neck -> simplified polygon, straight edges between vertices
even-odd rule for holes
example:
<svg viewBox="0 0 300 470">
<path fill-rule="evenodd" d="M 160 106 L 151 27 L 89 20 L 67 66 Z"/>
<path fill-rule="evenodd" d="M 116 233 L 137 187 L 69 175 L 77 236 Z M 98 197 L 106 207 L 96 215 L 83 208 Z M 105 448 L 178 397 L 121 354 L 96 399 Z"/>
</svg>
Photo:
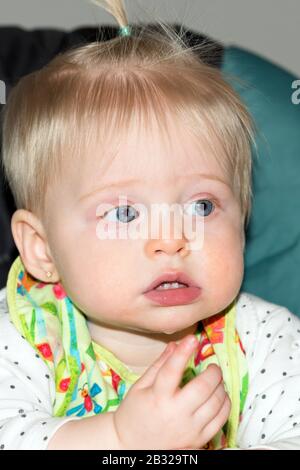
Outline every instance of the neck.
<svg viewBox="0 0 300 470">
<path fill-rule="evenodd" d="M 87 321 L 92 340 L 111 352 L 125 365 L 133 372 L 141 376 L 146 370 L 163 352 L 168 344 L 172 341 L 178 343 L 182 339 L 189 334 L 195 334 L 198 326 L 197 323 L 189 327 L 182 331 L 174 333 L 173 335 L 168 335 L 161 333 L 147 334 L 141 332 L 126 330 L 122 330 L 108 326 L 100 325 L 92 321 L 88 320 Z"/>
</svg>

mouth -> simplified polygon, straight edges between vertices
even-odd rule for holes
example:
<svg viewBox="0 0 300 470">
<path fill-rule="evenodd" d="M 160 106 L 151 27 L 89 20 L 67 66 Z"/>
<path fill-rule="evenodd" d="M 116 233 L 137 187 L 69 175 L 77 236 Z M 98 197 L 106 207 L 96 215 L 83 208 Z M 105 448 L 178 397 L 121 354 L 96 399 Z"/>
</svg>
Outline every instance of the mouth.
<svg viewBox="0 0 300 470">
<path fill-rule="evenodd" d="M 158 277 L 155 281 L 153 281 L 144 293 L 145 296 L 151 300 L 163 306 L 181 305 L 190 303 L 196 300 L 199 296 L 201 292 L 201 288 L 188 276 L 184 273 L 178 272 L 167 272 Z"/>
</svg>

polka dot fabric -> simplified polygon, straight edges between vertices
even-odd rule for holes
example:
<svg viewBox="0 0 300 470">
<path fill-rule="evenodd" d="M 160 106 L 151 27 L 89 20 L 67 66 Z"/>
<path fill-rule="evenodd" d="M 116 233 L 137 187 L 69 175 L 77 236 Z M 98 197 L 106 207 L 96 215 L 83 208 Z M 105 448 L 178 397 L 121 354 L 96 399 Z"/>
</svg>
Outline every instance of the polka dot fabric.
<svg viewBox="0 0 300 470">
<path fill-rule="evenodd" d="M 249 376 L 249 388 L 241 421 L 239 426 L 237 440 L 239 449 L 300 449 L 300 319 L 283 307 L 267 302 L 251 294 L 243 293 L 238 296 L 236 326 L 245 350 Z M 55 385 L 44 362 L 40 359 L 26 340 L 21 338 L 14 326 L 10 322 L 7 308 L 5 288 L 0 293 L 0 450 L 31 449 L 46 449 L 49 441 L 56 431 L 67 422 L 79 418 L 56 418 L 52 416 L 52 403 L 55 396 Z"/>
<path fill-rule="evenodd" d="M 249 383 L 249 388 L 243 417 L 239 427 L 238 436 L 239 446 L 245 448 L 270 446 L 277 449 L 300 449 L 300 319 L 285 308 L 265 301 L 251 294 L 241 294 L 238 304 L 237 331 L 242 332 L 241 336 L 245 349 L 248 363 Z"/>
</svg>

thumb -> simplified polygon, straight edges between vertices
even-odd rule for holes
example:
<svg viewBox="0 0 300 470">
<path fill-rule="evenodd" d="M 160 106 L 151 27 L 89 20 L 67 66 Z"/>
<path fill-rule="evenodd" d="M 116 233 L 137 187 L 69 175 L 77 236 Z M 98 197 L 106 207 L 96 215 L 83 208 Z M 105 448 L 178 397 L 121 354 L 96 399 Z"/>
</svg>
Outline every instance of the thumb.
<svg viewBox="0 0 300 470">
<path fill-rule="evenodd" d="M 174 351 L 177 346 L 175 342 L 170 342 L 163 352 L 154 363 L 149 366 L 149 367 L 140 378 L 136 383 L 136 384 L 142 388 L 150 387 L 152 385 L 159 370 L 165 362 Z"/>
</svg>

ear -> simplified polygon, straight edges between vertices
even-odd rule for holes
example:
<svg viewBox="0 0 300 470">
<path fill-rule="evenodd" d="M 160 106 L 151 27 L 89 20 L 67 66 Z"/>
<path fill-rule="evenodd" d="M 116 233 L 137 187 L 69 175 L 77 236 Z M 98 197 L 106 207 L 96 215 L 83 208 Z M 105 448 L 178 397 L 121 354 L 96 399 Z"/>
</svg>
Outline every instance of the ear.
<svg viewBox="0 0 300 470">
<path fill-rule="evenodd" d="M 26 269 L 32 276 L 41 281 L 55 283 L 59 281 L 59 275 L 56 269 L 54 262 L 48 243 L 45 231 L 42 223 L 32 212 L 23 209 L 19 209 L 13 213 L 11 221 L 11 228 L 14 240 L 20 254 L 23 263 Z M 51 278 L 47 278 L 46 274 L 48 271 L 52 272 Z"/>
</svg>

